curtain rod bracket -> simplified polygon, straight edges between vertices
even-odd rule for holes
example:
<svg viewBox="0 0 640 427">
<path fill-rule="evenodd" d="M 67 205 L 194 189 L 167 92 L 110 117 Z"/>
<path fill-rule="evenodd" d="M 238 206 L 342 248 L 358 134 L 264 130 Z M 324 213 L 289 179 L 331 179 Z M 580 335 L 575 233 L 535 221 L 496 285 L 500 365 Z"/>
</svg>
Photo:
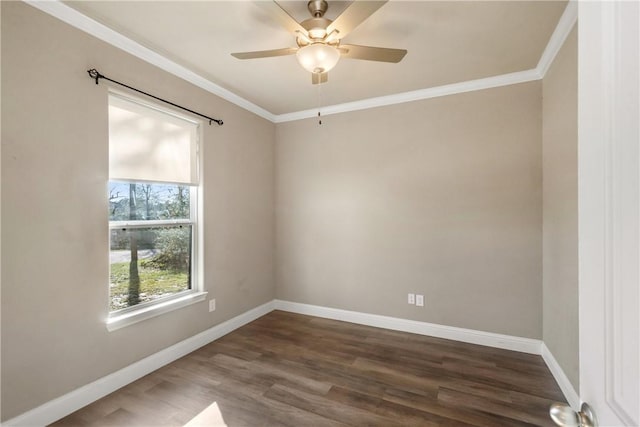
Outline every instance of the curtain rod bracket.
<svg viewBox="0 0 640 427">
<path fill-rule="evenodd" d="M 213 118 L 197 112 L 161 98 L 148 93 L 125 84 L 109 78 L 99 73 L 97 69 L 93 68 L 88 70 L 87 71 L 91 79 L 95 79 L 95 84 L 98 85 L 101 78 L 122 86 L 134 91 L 145 95 L 168 104 L 204 118 L 209 120 L 209 125 L 212 125 L 212 122 L 216 122 L 220 126 L 224 125 L 222 120 Z"/>
</svg>

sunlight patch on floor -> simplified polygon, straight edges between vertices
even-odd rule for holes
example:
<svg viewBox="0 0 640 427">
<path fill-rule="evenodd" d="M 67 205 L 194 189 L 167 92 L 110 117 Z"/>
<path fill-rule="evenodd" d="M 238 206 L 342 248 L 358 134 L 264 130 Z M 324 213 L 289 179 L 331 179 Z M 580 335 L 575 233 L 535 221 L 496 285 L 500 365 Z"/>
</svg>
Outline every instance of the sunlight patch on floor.
<svg viewBox="0 0 640 427">
<path fill-rule="evenodd" d="M 214 402 L 206 408 L 188 422 L 184 427 L 203 427 L 208 426 L 223 427 L 227 427 L 219 408 L 216 402 Z"/>
</svg>

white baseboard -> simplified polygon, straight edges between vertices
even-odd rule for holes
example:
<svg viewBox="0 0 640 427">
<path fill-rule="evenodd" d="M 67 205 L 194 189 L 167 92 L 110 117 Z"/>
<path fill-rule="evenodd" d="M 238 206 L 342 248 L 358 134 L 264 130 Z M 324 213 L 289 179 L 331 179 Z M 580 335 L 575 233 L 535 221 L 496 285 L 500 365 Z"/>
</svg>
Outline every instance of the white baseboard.
<svg viewBox="0 0 640 427">
<path fill-rule="evenodd" d="M 541 355 L 555 378 L 570 405 L 576 410 L 580 405 L 580 399 L 564 372 L 545 344 L 539 340 L 466 329 L 398 318 L 325 307 L 280 300 L 273 300 L 233 318 L 130 365 L 5 422 L 2 426 L 42 426 L 50 424 L 71 413 L 193 351 L 274 310 L 274 309 L 406 332 L 533 354 Z"/>
<path fill-rule="evenodd" d="M 578 394 L 575 390 L 572 384 L 555 358 L 547 346 L 543 342 L 541 355 L 542 357 L 555 379 L 563 393 L 567 401 L 575 411 L 580 411 L 581 400 Z"/>
<path fill-rule="evenodd" d="M 568 402 L 574 410 L 579 411 L 581 400 L 568 378 L 546 345 L 540 340 L 531 339 L 435 324 L 398 318 L 305 304 L 280 300 L 275 300 L 275 309 L 301 314 L 332 319 L 370 326 L 448 339 L 538 355 L 541 355 Z"/>
<path fill-rule="evenodd" d="M 5 422 L 2 426 L 42 426 L 50 424 L 63 417 L 138 379 L 187 354 L 266 314 L 274 310 L 276 302 L 270 301 L 178 343 L 145 358 L 126 367 L 66 394 Z"/>
<path fill-rule="evenodd" d="M 540 355 L 542 342 L 539 340 L 512 336 L 467 329 L 385 316 L 325 307 L 280 300 L 275 300 L 275 309 L 343 321 L 376 327 L 448 339 L 469 343 Z"/>
</svg>

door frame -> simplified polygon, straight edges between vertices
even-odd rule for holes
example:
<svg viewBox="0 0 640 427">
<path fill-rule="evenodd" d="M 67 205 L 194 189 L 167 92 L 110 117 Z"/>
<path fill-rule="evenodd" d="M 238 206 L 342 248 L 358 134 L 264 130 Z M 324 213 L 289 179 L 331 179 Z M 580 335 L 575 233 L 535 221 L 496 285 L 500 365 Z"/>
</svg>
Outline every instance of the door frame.
<svg viewBox="0 0 640 427">
<path fill-rule="evenodd" d="M 580 393 L 580 397 L 593 407 L 601 425 L 640 425 L 638 384 L 640 364 L 638 344 L 640 336 L 639 303 L 640 191 L 639 123 L 640 119 L 639 56 L 639 36 L 640 8 L 637 2 L 610 1 L 580 1 L 578 5 L 578 175 L 579 255 Z"/>
</svg>

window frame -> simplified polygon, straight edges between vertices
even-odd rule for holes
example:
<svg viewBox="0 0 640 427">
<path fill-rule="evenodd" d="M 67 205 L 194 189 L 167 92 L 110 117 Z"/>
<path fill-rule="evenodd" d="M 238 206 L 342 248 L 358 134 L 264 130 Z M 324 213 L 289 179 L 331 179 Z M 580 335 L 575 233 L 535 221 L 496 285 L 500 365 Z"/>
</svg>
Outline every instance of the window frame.
<svg viewBox="0 0 640 427">
<path fill-rule="evenodd" d="M 190 289 L 184 290 L 168 296 L 112 311 L 110 307 L 111 292 L 109 288 L 107 303 L 107 317 L 106 321 L 107 329 L 111 331 L 205 300 L 208 293 L 204 290 L 203 269 L 203 238 L 202 183 L 202 149 L 201 145 L 203 129 L 203 122 L 199 119 L 186 114 L 180 113 L 171 108 L 159 105 L 110 87 L 108 94 L 124 100 L 152 110 L 173 116 L 196 125 L 195 140 L 195 164 L 198 180 L 196 185 L 169 182 L 114 179 L 108 178 L 109 182 L 160 184 L 183 186 L 189 187 L 190 207 L 189 218 L 162 220 L 120 220 L 114 221 L 108 220 L 109 246 L 110 253 L 111 232 L 113 229 L 126 228 L 138 229 L 187 225 L 191 227 L 190 282 Z M 107 288 L 111 280 L 107 279 Z M 109 275 L 112 270 L 109 266 Z"/>
</svg>

